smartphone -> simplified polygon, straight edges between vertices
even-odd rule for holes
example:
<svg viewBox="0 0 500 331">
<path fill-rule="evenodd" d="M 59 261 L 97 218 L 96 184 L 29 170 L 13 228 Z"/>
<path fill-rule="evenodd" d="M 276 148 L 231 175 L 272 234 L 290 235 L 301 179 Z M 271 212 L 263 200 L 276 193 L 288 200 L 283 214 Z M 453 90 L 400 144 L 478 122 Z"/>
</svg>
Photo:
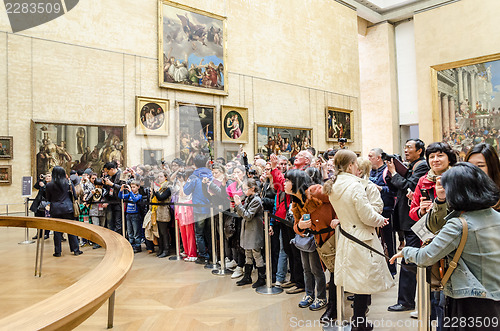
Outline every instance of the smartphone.
<svg viewBox="0 0 500 331">
<path fill-rule="evenodd" d="M 304 214 L 303 217 L 303 221 L 309 221 L 310 219 L 310 214 Z"/>
<path fill-rule="evenodd" d="M 420 189 L 421 195 L 423 197 L 427 200 L 430 200 L 430 196 L 427 190 L 428 189 Z"/>
</svg>

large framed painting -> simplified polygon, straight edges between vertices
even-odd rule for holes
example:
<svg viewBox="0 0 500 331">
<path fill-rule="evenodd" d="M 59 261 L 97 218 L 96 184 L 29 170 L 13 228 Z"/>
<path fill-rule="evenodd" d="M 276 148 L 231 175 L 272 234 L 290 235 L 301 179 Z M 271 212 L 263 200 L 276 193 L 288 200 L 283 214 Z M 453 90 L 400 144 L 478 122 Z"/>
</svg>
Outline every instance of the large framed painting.
<svg viewBox="0 0 500 331">
<path fill-rule="evenodd" d="M 11 136 L 0 136 L 0 159 L 12 159 L 13 157 L 13 137 Z"/>
<path fill-rule="evenodd" d="M 0 185 L 8 185 L 12 184 L 12 166 L 10 165 L 0 165 Z"/>
<path fill-rule="evenodd" d="M 160 165 L 164 158 L 162 149 L 143 149 L 142 152 L 142 163 L 145 165 Z"/>
<path fill-rule="evenodd" d="M 215 150 L 214 137 L 216 137 L 215 126 L 216 110 L 215 106 L 193 104 L 178 102 L 177 121 L 178 132 L 177 137 L 177 149 L 176 156 L 183 160 L 188 165 L 193 165 L 194 158 L 197 154 L 202 153 L 213 160 L 215 156 Z"/>
<path fill-rule="evenodd" d="M 51 171 L 56 166 L 60 166 L 64 168 L 68 174 L 72 170 L 83 170 L 90 168 L 97 173 L 100 173 L 104 164 L 110 161 L 116 161 L 118 165 L 122 168 L 126 166 L 126 127 L 122 125 L 62 123 L 50 122 L 42 122 L 32 121 L 32 172 L 36 179 L 41 175 Z"/>
<path fill-rule="evenodd" d="M 326 114 L 327 141 L 338 141 L 339 138 L 346 138 L 348 142 L 353 142 L 353 125 L 352 110 L 349 110 L 331 107 L 326 107 Z"/>
<path fill-rule="evenodd" d="M 432 85 L 433 89 L 433 113 L 434 123 L 438 125 L 434 127 L 434 134 L 442 138 L 442 140 L 448 142 L 459 155 L 462 161 L 470 148 L 479 143 L 488 143 L 500 153 L 500 53 L 492 55 L 434 66 L 431 70 L 433 77 Z"/>
<path fill-rule="evenodd" d="M 288 158 L 296 155 L 299 151 L 312 146 L 312 128 L 304 128 L 280 126 L 276 126 L 261 124 L 255 124 L 255 153 L 261 153 L 267 157 L 274 153 L 283 155 Z"/>
<path fill-rule="evenodd" d="M 136 134 L 147 135 L 167 136 L 169 133 L 169 100 L 163 99 L 142 97 L 138 96 L 136 98 Z"/>
<path fill-rule="evenodd" d="M 226 106 L 222 106 L 221 111 L 221 124 L 222 142 L 227 143 L 248 143 L 248 133 L 249 129 L 248 124 L 248 109 L 246 108 Z"/>
<path fill-rule="evenodd" d="M 159 53 L 159 83 L 160 87 L 223 95 L 227 95 L 226 36 L 226 18 L 221 16 L 165 0 L 159 0 L 159 18 L 158 22 L 159 32 L 159 41 L 158 45 Z"/>
</svg>

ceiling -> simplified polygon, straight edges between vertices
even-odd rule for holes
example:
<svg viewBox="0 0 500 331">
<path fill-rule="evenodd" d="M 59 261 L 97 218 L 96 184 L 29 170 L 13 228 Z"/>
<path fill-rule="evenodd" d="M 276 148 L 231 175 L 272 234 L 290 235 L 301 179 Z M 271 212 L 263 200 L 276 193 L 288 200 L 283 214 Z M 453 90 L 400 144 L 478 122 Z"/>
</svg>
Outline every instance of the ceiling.
<svg viewBox="0 0 500 331">
<path fill-rule="evenodd" d="M 336 1 L 347 4 L 357 10 L 358 16 L 361 17 L 374 24 L 385 21 L 393 22 L 393 23 L 413 17 L 414 13 L 428 9 L 441 6 L 452 2 L 461 1 L 459 0 L 336 0 Z"/>
</svg>

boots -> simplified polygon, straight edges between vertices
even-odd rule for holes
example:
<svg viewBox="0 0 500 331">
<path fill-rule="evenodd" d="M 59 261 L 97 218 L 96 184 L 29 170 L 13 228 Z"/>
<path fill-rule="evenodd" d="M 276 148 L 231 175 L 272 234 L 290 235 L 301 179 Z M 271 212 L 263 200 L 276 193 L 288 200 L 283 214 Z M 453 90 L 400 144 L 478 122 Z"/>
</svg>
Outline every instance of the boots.
<svg viewBox="0 0 500 331">
<path fill-rule="evenodd" d="M 257 288 L 261 286 L 266 285 L 266 274 L 265 267 L 258 267 L 258 279 L 252 286 L 252 288 Z"/>
<path fill-rule="evenodd" d="M 337 316 L 337 308 L 336 287 L 332 280 L 331 282 L 330 280 L 330 286 L 328 290 L 328 302 L 326 310 L 323 314 L 320 319 L 321 324 L 326 324 L 327 326 L 332 325 L 333 327 L 333 321 L 336 320 Z"/>
<path fill-rule="evenodd" d="M 252 283 L 251 274 L 253 265 L 251 264 L 245 264 L 245 266 L 244 275 L 242 279 L 236 282 L 236 285 L 239 286 L 247 285 Z"/>
</svg>

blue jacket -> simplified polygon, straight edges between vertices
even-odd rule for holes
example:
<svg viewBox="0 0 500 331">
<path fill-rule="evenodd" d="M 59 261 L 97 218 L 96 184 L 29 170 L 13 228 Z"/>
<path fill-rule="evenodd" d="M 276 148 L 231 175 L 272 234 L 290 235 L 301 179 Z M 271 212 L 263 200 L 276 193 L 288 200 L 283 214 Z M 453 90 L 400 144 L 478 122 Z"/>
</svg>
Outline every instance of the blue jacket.
<svg viewBox="0 0 500 331">
<path fill-rule="evenodd" d="M 383 188 L 380 193 L 384 204 L 383 211 L 386 212 L 392 212 L 394 208 L 395 202 L 395 192 L 391 191 L 385 182 L 383 177 L 384 175 L 384 170 L 388 167 L 384 163 L 380 168 L 375 170 L 371 170 L 369 179 L 375 184 Z"/>
<path fill-rule="evenodd" d="M 496 301 L 500 301 L 500 236 L 500 214 L 491 208 L 481 210 L 466 212 L 462 214 L 466 221 L 468 228 L 468 237 L 457 267 L 444 288 L 445 295 L 457 299 L 470 297 L 491 299 Z M 402 252 L 406 262 L 415 263 L 420 266 L 430 266 L 445 256 L 451 261 L 459 244 L 462 234 L 462 223 L 457 217 L 448 221 L 429 245 L 422 248 L 405 247 Z"/>
<path fill-rule="evenodd" d="M 183 188 L 185 194 L 187 195 L 192 194 L 192 204 L 203 204 L 208 205 L 210 202 L 208 198 L 203 194 L 202 183 L 202 179 L 206 177 L 212 180 L 213 176 L 211 170 L 205 167 L 203 167 L 195 170 L 189 178 Z M 209 207 L 198 207 L 194 206 L 193 209 L 194 213 L 199 213 L 207 214 L 211 211 Z"/>
<path fill-rule="evenodd" d="M 142 199 L 142 195 L 138 193 L 136 196 L 133 192 L 123 193 L 123 191 L 119 191 L 118 196 L 121 199 L 123 199 L 129 203 L 127 203 L 126 212 L 128 214 L 134 214 L 139 213 L 139 209 L 136 203 Z"/>
</svg>

